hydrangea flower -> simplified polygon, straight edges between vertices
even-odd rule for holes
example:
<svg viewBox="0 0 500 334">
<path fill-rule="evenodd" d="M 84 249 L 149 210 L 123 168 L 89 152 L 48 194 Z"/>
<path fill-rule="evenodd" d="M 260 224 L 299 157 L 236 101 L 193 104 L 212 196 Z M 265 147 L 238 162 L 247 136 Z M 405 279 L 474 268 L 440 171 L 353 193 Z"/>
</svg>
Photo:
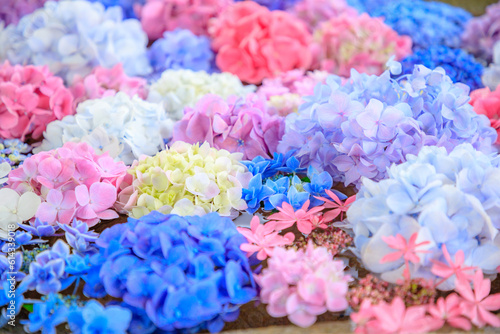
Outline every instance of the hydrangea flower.
<svg viewBox="0 0 500 334">
<path fill-rule="evenodd" d="M 241 153 L 230 153 L 225 150 L 219 150 L 210 147 L 208 143 L 192 145 L 179 141 L 153 157 L 145 157 L 134 163 L 128 171 L 134 179 L 129 181 L 129 186 L 123 189 L 119 196 L 119 201 L 123 206 L 123 210 L 129 213 L 131 217 L 139 218 L 155 210 L 165 213 L 174 213 L 180 215 L 201 215 L 211 212 L 218 212 L 222 215 L 227 216 L 233 214 L 235 210 L 244 210 L 247 206 L 242 197 L 242 189 L 247 187 L 251 175 L 241 163 Z"/>
<path fill-rule="evenodd" d="M 120 63 L 109 69 L 101 66 L 95 67 L 90 74 L 84 77 L 76 76 L 74 80 L 73 84 L 70 88 L 75 98 L 75 106 L 86 100 L 112 96 L 119 92 L 125 93 L 131 97 L 137 94 L 140 98 L 145 99 L 147 95 L 146 80 L 138 77 L 130 77 L 125 74 L 122 63 Z"/>
<path fill-rule="evenodd" d="M 232 0 L 146 0 L 145 6 L 138 6 L 138 13 L 144 30 L 147 34 L 150 40 L 160 39 L 165 31 L 171 31 L 178 28 L 190 30 L 197 35 L 207 35 L 208 24 L 210 19 L 219 15 L 222 10 L 232 3 Z"/>
<path fill-rule="evenodd" d="M 184 108 L 189 107 L 193 107 L 204 95 L 211 94 L 217 95 L 225 99 L 233 95 L 244 97 L 249 93 L 255 91 L 255 86 L 244 86 L 237 77 L 229 73 L 215 73 L 209 74 L 203 71 L 195 72 L 191 70 L 167 70 L 162 74 L 160 79 L 151 84 L 147 100 L 151 102 L 162 103 L 166 111 L 171 118 L 175 120 L 182 119 Z"/>
<path fill-rule="evenodd" d="M 41 220 L 37 218 L 34 222 L 30 222 L 30 224 L 29 225 L 23 224 L 19 224 L 19 228 L 20 227 L 33 235 L 40 237 L 49 237 L 54 235 L 58 229 L 60 227 L 51 225 L 46 222 L 42 222 Z"/>
<path fill-rule="evenodd" d="M 292 7 L 295 4 L 301 0 L 255 0 L 253 1 L 260 5 L 266 7 L 270 10 L 285 10 Z M 248 0 L 235 0 L 235 2 L 246 1 Z"/>
<path fill-rule="evenodd" d="M 352 71 L 351 78 L 343 83 L 341 78 L 334 76 L 328 77 L 326 85 L 317 86 L 313 96 L 303 98 L 307 101 L 299 108 L 298 114 L 287 115 L 285 135 L 278 146 L 278 152 L 293 152 L 302 165 L 311 165 L 319 171 L 327 171 L 332 177 L 334 182 L 342 182 L 346 185 L 353 184 L 359 187 L 362 176 L 378 181 L 386 177 L 388 168 L 391 164 L 405 162 L 407 153 L 417 154 L 424 145 L 434 145 L 443 146 L 449 151 L 461 143 L 468 142 L 478 149 L 488 153 L 494 150 L 492 144 L 496 139 L 496 133 L 485 116 L 475 114 L 468 102 L 469 88 L 459 83 L 454 84 L 442 68 L 431 70 L 418 64 L 412 73 L 395 80 L 391 79 L 388 70 L 379 76 L 370 76 Z"/>
<path fill-rule="evenodd" d="M 311 71 L 307 72 L 300 70 L 293 70 L 281 74 L 273 78 L 264 78 L 262 84 L 257 90 L 257 94 L 267 100 L 270 108 L 269 112 L 281 116 L 285 116 L 293 112 L 297 112 L 299 105 L 303 103 L 302 97 L 308 95 L 312 95 L 314 91 L 314 87 L 319 83 L 325 83 L 328 73 L 323 71 Z"/>
<path fill-rule="evenodd" d="M 6 187 L 0 189 L 0 239 L 8 239 L 9 232 L 14 231 L 18 227 L 17 223 L 26 221 L 32 218 L 35 214 L 41 203 L 41 200 L 39 196 L 33 192 L 29 191 L 25 192 L 21 195 L 14 190 Z"/>
<path fill-rule="evenodd" d="M 341 14 L 345 14 L 349 16 L 354 16 L 358 13 L 353 7 L 349 6 L 345 0 L 300 0 L 288 9 L 288 11 L 306 23 L 311 32 L 322 22 L 341 15 Z"/>
<path fill-rule="evenodd" d="M 77 308 L 73 308 L 68 314 L 68 323 L 72 333 L 79 334 L 105 333 L 126 334 L 132 318 L 132 313 L 129 309 L 119 306 L 113 305 L 105 308 L 100 303 L 95 300 L 89 300 L 84 306 Z"/>
<path fill-rule="evenodd" d="M 500 28 L 497 23 L 500 19 L 500 3 L 494 3 L 487 7 L 484 15 L 470 19 L 465 26 L 465 30 L 462 35 L 462 47 L 475 56 L 489 62 L 493 61 L 493 48 L 496 42 L 500 41 Z"/>
<path fill-rule="evenodd" d="M 210 22 L 209 32 L 213 39 L 212 47 L 216 53 L 216 63 L 219 69 L 236 75 L 243 81 L 258 84 L 266 77 L 271 77 L 296 68 L 307 70 L 310 66 L 312 59 L 309 47 L 311 36 L 304 23 L 288 13 L 281 11 L 272 11 L 252 1 L 243 1 L 229 6 L 222 11 L 219 16 Z"/>
<path fill-rule="evenodd" d="M 23 141 L 27 138 L 39 139 L 48 123 L 72 114 L 73 97 L 70 91 L 65 87 L 61 79 L 52 75 L 47 67 L 11 65 L 6 60 L 0 68 L 0 137 L 21 139 Z"/>
<path fill-rule="evenodd" d="M 98 156 L 91 146 L 86 143 L 79 143 L 67 142 L 63 147 L 53 150 L 36 154 L 27 159 L 22 166 L 13 171 L 9 175 L 8 185 L 1 190 L 15 191 L 22 193 L 21 197 L 31 193 L 41 197 L 42 201 L 34 217 L 52 225 L 58 223 L 67 224 L 74 218 L 81 220 L 91 226 L 95 225 L 101 219 L 113 219 L 119 215 L 111 209 L 114 205 L 119 187 L 126 174 L 126 166 L 121 162 L 116 162 L 106 153 Z"/>
<path fill-rule="evenodd" d="M 8 178 L 7 177 L 11 170 L 11 167 L 9 163 L 7 162 L 4 162 L 0 163 L 0 189 L 2 185 L 7 182 Z"/>
<path fill-rule="evenodd" d="M 472 91 L 470 95 L 471 99 L 469 103 L 473 106 L 475 112 L 479 114 L 485 115 L 489 118 L 492 127 L 496 130 L 499 135 L 497 138 L 496 145 L 500 144 L 500 87 L 497 87 L 497 89 L 492 91 L 488 88 L 483 88 Z"/>
<path fill-rule="evenodd" d="M 433 45 L 428 48 L 417 50 L 412 54 L 402 60 L 401 62 L 403 73 L 406 74 L 413 72 L 415 65 L 423 65 L 429 68 L 433 68 L 440 67 L 444 69 L 453 82 L 458 82 L 463 83 L 469 86 L 471 90 L 477 89 L 482 87 L 481 79 L 481 75 L 483 71 L 483 65 L 474 59 L 475 58 L 462 49 L 453 49 L 443 45 Z"/>
<path fill-rule="evenodd" d="M 31 155 L 30 153 L 32 149 L 31 146 L 17 139 L 0 139 L 0 164 L 7 163 L 13 167 L 17 166 L 23 163 L 24 160 Z"/>
<path fill-rule="evenodd" d="M 344 265 L 342 261 L 335 260 L 326 248 L 320 247 L 315 248 L 310 242 L 306 250 L 297 250 L 292 249 L 286 250 L 280 247 L 274 248 L 272 255 L 267 262 L 268 267 L 255 279 L 261 288 L 260 297 L 262 302 L 267 304 L 267 312 L 273 317 L 280 317 L 287 316 L 292 323 L 301 327 L 310 327 L 316 320 L 317 316 L 327 311 L 334 312 L 345 310 L 348 306 L 346 295 L 348 288 L 347 284 L 350 279 L 349 275 L 344 274 Z"/>
<path fill-rule="evenodd" d="M 461 8 L 437 1 L 409 0 L 393 0 L 391 1 L 377 2 L 372 8 L 370 15 L 384 18 L 384 22 L 401 35 L 406 35 L 412 38 L 414 49 L 425 49 L 433 45 L 442 45 L 453 48 L 459 48 L 461 43 L 461 36 L 468 21 L 473 16 L 468 12 Z"/>
<path fill-rule="evenodd" d="M 71 84 L 76 75 L 84 77 L 97 65 L 110 68 L 118 63 L 122 63 L 125 73 L 130 76 L 141 75 L 147 75 L 151 70 L 146 54 L 147 36 L 141 29 L 139 21 L 133 19 L 123 20 L 123 13 L 120 7 L 111 7 L 107 9 L 100 3 L 90 3 L 86 1 L 64 1 L 55 2 L 51 1 L 47 2 L 43 8 L 23 17 L 17 25 L 11 25 L 4 29 L 0 29 L 0 39 L 3 45 L 0 51 L 0 59 L 6 59 L 15 64 L 47 65 L 54 74 L 63 78 L 67 84 Z"/>
<path fill-rule="evenodd" d="M 493 49 L 493 62 L 483 71 L 482 81 L 484 85 L 494 91 L 500 84 L 500 40 L 495 45 Z"/>
<path fill-rule="evenodd" d="M 399 60 L 410 54 L 412 42 L 408 36 L 401 36 L 384 23 L 381 18 L 372 18 L 366 14 L 354 15 L 342 14 L 320 24 L 313 33 L 314 44 L 313 44 L 315 67 L 328 72 L 347 77 L 353 68 L 360 72 L 379 75 L 384 71 L 386 63 L 393 54 Z"/>
<path fill-rule="evenodd" d="M 211 332 L 217 332 L 223 329 L 224 322 L 235 320 L 238 315 L 239 306 L 252 300 L 257 293 L 252 271 L 246 256 L 240 249 L 240 245 L 245 242 L 245 238 L 239 233 L 231 220 L 213 213 L 200 217 L 183 217 L 153 212 L 137 220 L 129 219 L 128 223 L 116 225 L 104 231 L 96 242 L 100 252 L 92 258 L 93 264 L 100 267 L 99 276 L 108 294 L 116 298 L 122 298 L 127 304 L 146 311 L 148 317 L 162 331 L 184 330 L 191 331 L 207 329 Z"/>
<path fill-rule="evenodd" d="M 278 143 L 284 132 L 284 118 L 269 115 L 265 101 L 255 95 L 248 95 L 246 99 L 231 96 L 227 100 L 215 95 L 207 95 L 200 99 L 194 108 L 185 108 L 184 116 L 174 127 L 172 140 L 193 143 L 200 143 L 207 142 L 211 147 L 227 150 L 232 153 L 239 152 L 243 154 L 243 159 L 252 159 L 258 156 L 267 158 L 276 150 Z"/>
<path fill-rule="evenodd" d="M 43 6 L 48 0 L 5 0 L 0 3 L 0 21 L 4 21 L 5 25 L 13 24 L 17 24 L 22 17 L 26 15 L 31 13 L 37 9 Z"/>
<path fill-rule="evenodd" d="M 404 270 L 408 270 L 412 278 L 421 277 L 437 280 L 436 271 L 432 270 L 434 261 L 444 262 L 444 246 L 451 256 L 463 251 L 464 265 L 473 265 L 488 273 L 494 273 L 500 262 L 500 246 L 495 238 L 498 234 L 499 222 L 496 194 L 489 189 L 496 187 L 494 179 L 500 174 L 497 160 L 476 150 L 469 144 L 463 144 L 458 146 L 448 154 L 444 148 L 432 146 L 424 147 L 417 156 L 408 154 L 407 161 L 399 165 L 392 165 L 389 169 L 388 178 L 377 183 L 367 179 L 363 179 L 363 185 L 354 202 L 346 213 L 355 235 L 354 239 L 357 253 L 366 268 L 374 273 L 380 273 L 382 278 L 393 283 L 402 276 Z M 403 239 L 420 245 L 420 252 L 414 256 L 398 260 L 387 258 L 389 254 L 394 253 L 391 238 L 399 235 Z M 444 291 L 454 287 L 455 276 L 440 283 L 438 287 Z"/>
<path fill-rule="evenodd" d="M 21 320 L 21 324 L 23 324 L 26 332 L 33 333 L 43 329 L 44 332 L 51 333 L 56 333 L 56 327 L 61 324 L 66 323 L 69 309 L 65 302 L 61 299 L 59 295 L 51 293 L 41 301 L 33 304 L 33 312 L 29 313 L 28 320 Z"/>
<path fill-rule="evenodd" d="M 172 135 L 173 121 L 168 119 L 161 105 L 144 101 L 137 96 L 130 98 L 127 94 L 120 92 L 115 95 L 99 99 L 89 100 L 79 104 L 76 115 L 67 117 L 60 121 L 53 122 L 47 127 L 42 144 L 33 151 L 37 153 L 61 147 L 68 142 L 86 142 L 98 153 L 108 152 L 112 158 L 117 158 L 129 165 L 142 155 L 154 155 L 165 147 L 164 140 Z"/>
<path fill-rule="evenodd" d="M 137 10 L 141 7 L 139 6 L 144 4 L 146 0 L 88 0 L 86 1 L 95 2 L 99 2 L 105 6 L 107 8 L 115 6 L 119 6 L 122 8 L 124 15 L 125 18 L 136 18 L 136 8 Z"/>
<path fill-rule="evenodd" d="M 162 38 L 156 40 L 151 46 L 148 51 L 148 55 L 153 71 L 150 78 L 157 80 L 165 70 L 172 69 L 187 69 L 195 71 L 202 71 L 211 72 L 214 55 L 210 47 L 210 40 L 205 36 L 197 36 L 187 29 L 177 29 L 170 32 L 168 31 L 164 33 Z"/>
</svg>

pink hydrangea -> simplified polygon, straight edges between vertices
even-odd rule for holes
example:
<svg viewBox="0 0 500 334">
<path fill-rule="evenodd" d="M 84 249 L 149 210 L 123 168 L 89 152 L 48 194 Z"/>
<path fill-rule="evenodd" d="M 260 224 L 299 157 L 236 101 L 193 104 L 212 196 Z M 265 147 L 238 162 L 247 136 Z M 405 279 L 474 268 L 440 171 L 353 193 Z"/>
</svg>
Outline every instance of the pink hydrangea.
<svg viewBox="0 0 500 334">
<path fill-rule="evenodd" d="M 34 139 L 40 138 L 45 130 L 48 123 L 62 118 L 73 113 L 73 95 L 64 85 L 62 79 L 51 74 L 48 67 L 12 65 L 6 61 L 0 68 L 0 138 L 25 140 L 29 136 Z"/>
<path fill-rule="evenodd" d="M 89 99 L 95 99 L 103 97 L 113 96 L 120 91 L 125 93 L 131 97 L 137 95 L 144 100 L 147 96 L 147 82 L 145 79 L 137 77 L 130 77 L 125 74 L 122 64 L 120 63 L 109 69 L 100 66 L 95 68 L 92 73 L 83 78 L 79 76 L 76 77 L 71 88 L 70 88 L 75 98 L 75 106 L 79 103 Z"/>
<path fill-rule="evenodd" d="M 173 132 L 173 141 L 182 141 L 193 144 L 207 142 L 214 148 L 227 150 L 232 153 L 237 152 L 243 153 L 243 159 L 250 160 L 257 156 L 269 158 L 276 150 L 278 143 L 284 132 L 284 118 L 269 115 L 265 101 L 259 98 L 254 94 L 250 94 L 245 98 L 231 97 L 226 100 L 216 95 L 206 95 L 192 108 L 186 108 L 184 116 L 180 121 L 175 124 Z"/>
<path fill-rule="evenodd" d="M 165 31 L 171 31 L 177 28 L 187 29 L 198 35 L 207 35 L 207 29 L 209 20 L 219 14 L 222 10 L 233 2 L 232 0 L 147 0 L 143 6 L 136 6 L 138 17 L 140 18 L 143 29 L 147 34 L 150 40 L 160 39 Z"/>
<path fill-rule="evenodd" d="M 271 77 L 296 68 L 308 69 L 311 64 L 312 56 L 309 48 L 311 37 L 304 22 L 288 13 L 278 10 L 272 11 L 252 1 L 243 1 L 227 7 L 218 17 L 210 22 L 209 32 L 213 39 L 212 48 L 217 52 L 216 61 L 217 66 L 223 71 L 235 74 L 243 81 L 250 83 L 259 83 L 266 77 Z"/>
<path fill-rule="evenodd" d="M 270 112 L 281 116 L 285 116 L 293 112 L 297 112 L 299 106 L 304 102 L 302 96 L 313 95 L 314 87 L 319 83 L 325 83 L 328 73 L 323 71 L 306 72 L 303 70 L 295 69 L 281 74 L 273 78 L 265 78 L 262 83 L 257 92 L 258 95 L 266 99 L 270 108 Z"/>
<path fill-rule="evenodd" d="M 351 16 L 357 15 L 357 11 L 352 7 L 349 6 L 345 0 L 303 0 L 298 2 L 292 7 L 288 11 L 297 17 L 303 20 L 307 25 L 310 31 L 312 31 L 316 28 L 318 24 L 331 18 L 336 17 L 344 13 Z"/>
<path fill-rule="evenodd" d="M 85 222 L 90 226 L 97 224 L 100 219 L 113 219 L 118 217 L 117 213 L 112 209 L 117 199 L 117 192 L 122 181 L 127 174 L 126 167 L 123 162 L 116 162 L 106 153 L 102 155 L 97 155 L 92 147 L 86 143 L 78 143 L 68 142 L 62 147 L 54 150 L 41 152 L 26 159 L 21 167 L 14 170 L 9 174 L 7 186 L 21 194 L 28 191 L 33 191 L 43 199 L 34 217 L 53 225 L 57 223 L 68 224 L 75 218 Z"/>
<path fill-rule="evenodd" d="M 485 88 L 479 89 L 472 91 L 470 95 L 471 99 L 469 103 L 473 106 L 475 113 L 486 115 L 490 120 L 492 127 L 496 129 L 498 135 L 497 139 L 496 144 L 500 144 L 500 85 L 495 91 L 491 91 L 489 88 Z"/>
<path fill-rule="evenodd" d="M 400 60 L 411 53 L 412 42 L 409 36 L 401 36 L 384 23 L 382 18 L 373 18 L 366 14 L 356 15 L 343 14 L 320 24 L 313 34 L 314 42 L 312 47 L 315 61 L 314 67 L 342 76 L 349 77 L 351 68 L 353 68 L 360 72 L 379 75 L 384 71 L 386 62 L 394 55 L 396 60 Z"/>
</svg>

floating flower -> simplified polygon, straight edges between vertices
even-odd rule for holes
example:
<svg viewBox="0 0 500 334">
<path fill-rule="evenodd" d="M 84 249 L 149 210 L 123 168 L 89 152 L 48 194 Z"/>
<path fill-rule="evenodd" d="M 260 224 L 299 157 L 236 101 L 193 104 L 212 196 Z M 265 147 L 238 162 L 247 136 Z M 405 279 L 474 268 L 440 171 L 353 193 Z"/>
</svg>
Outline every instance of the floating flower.
<svg viewBox="0 0 500 334">
<path fill-rule="evenodd" d="M 156 103 L 162 103 L 168 115 L 175 120 L 180 120 L 183 116 L 183 112 L 186 107 L 194 107 L 201 98 L 208 94 L 213 94 L 225 99 L 233 95 L 243 97 L 255 90 L 255 86 L 244 86 L 237 77 L 229 73 L 217 73 L 209 74 L 203 71 L 196 72 L 189 70 L 166 70 L 158 81 L 152 83 L 149 92 L 147 100 Z"/>
<path fill-rule="evenodd" d="M 292 7 L 295 3 L 299 2 L 301 0 L 257 0 L 253 1 L 260 5 L 266 7 L 270 10 L 285 10 Z M 235 0 L 235 2 L 246 1 L 248 0 Z"/>
<path fill-rule="evenodd" d="M 280 117 L 268 115 L 265 101 L 254 95 L 248 95 L 246 99 L 235 97 L 231 97 L 226 100 L 218 96 L 208 95 L 200 99 L 194 108 L 185 108 L 184 116 L 174 127 L 172 140 L 193 143 L 200 143 L 207 142 L 211 147 L 228 150 L 230 152 L 241 152 L 244 159 L 252 159 L 258 156 L 267 158 L 276 150 L 278 143 L 284 132 L 284 120 Z"/>
<path fill-rule="evenodd" d="M 144 101 L 135 95 L 132 99 L 122 91 L 115 95 L 99 99 L 89 100 L 79 104 L 76 115 L 67 117 L 60 121 L 53 122 L 47 127 L 42 144 L 33 151 L 37 153 L 61 147 L 68 142 L 86 142 L 99 153 L 108 152 L 111 157 L 120 159 L 129 165 L 142 155 L 154 155 L 164 147 L 164 140 L 170 137 L 173 126 L 173 121 L 167 118 L 163 109 L 160 105 Z"/>
<path fill-rule="evenodd" d="M 216 63 L 221 70 L 235 74 L 243 81 L 251 83 L 259 83 L 266 77 L 271 77 L 296 68 L 306 70 L 310 66 L 312 58 L 309 48 L 311 36 L 303 22 L 295 18 L 290 14 L 280 11 L 272 11 L 251 1 L 245 1 L 236 3 L 225 8 L 216 19 L 210 22 L 209 32 L 213 39 L 212 48 L 217 52 Z M 284 53 L 288 57 L 281 57 Z"/>
<path fill-rule="evenodd" d="M 63 78 L 67 84 L 71 84 L 76 76 L 84 77 L 90 73 L 95 66 L 99 65 L 103 67 L 110 68 L 118 63 L 122 63 L 125 73 L 130 76 L 141 75 L 147 75 L 151 70 L 146 54 L 147 37 L 141 29 L 139 21 L 133 19 L 123 20 L 123 14 L 121 8 L 113 7 L 106 9 L 99 3 L 90 3 L 86 1 L 48 1 L 44 7 L 26 16 L 16 25 L 11 25 L 0 31 L 0 35 L 4 35 L 4 44 L 0 53 L 0 59 L 6 59 L 15 64 L 31 64 L 39 66 L 46 65 L 54 74 Z"/>
<path fill-rule="evenodd" d="M 472 91 L 470 95 L 471 99 L 469 103 L 473 106 L 475 112 L 486 116 L 489 118 L 491 125 L 497 132 L 497 134 L 500 134 L 500 91 L 500 86 L 495 90 L 491 91 L 488 87 Z M 500 144 L 500 135 L 497 137 L 496 144 Z"/>
<path fill-rule="evenodd" d="M 129 309 L 113 305 L 105 308 L 98 302 L 94 300 L 90 300 L 82 307 L 71 310 L 68 314 L 68 324 L 73 333 L 79 333 L 84 334 L 98 332 L 120 334 L 124 334 L 126 333 L 132 318 L 132 313 Z"/>
<path fill-rule="evenodd" d="M 31 13 L 37 9 L 43 6 L 48 0 L 4 0 L 0 5 L 0 21 L 4 21 L 6 25 L 13 24 L 17 24 L 22 17 L 26 15 Z"/>
<path fill-rule="evenodd" d="M 23 163 L 25 159 L 31 155 L 30 153 L 32 149 L 31 146 L 17 139 L 0 139 L 0 164 L 7 163 L 13 167 L 17 166 Z"/>
<path fill-rule="evenodd" d="M 411 53 L 411 39 L 406 36 L 400 36 L 388 26 L 384 22 L 381 18 L 372 18 L 366 14 L 354 15 L 342 14 L 320 24 L 313 33 L 314 42 L 313 47 L 315 55 L 315 67 L 328 72 L 347 77 L 353 67 L 359 72 L 379 75 L 384 71 L 386 63 L 393 54 L 398 61 Z"/>
<path fill-rule="evenodd" d="M 232 3 L 232 0 L 146 0 L 145 6 L 138 6 L 138 13 L 144 30 L 147 34 L 150 40 L 160 39 L 165 31 L 171 31 L 178 28 L 190 30 L 197 35 L 207 35 L 208 24 L 210 19 L 219 15 L 222 10 Z"/>
<path fill-rule="evenodd" d="M 485 69 L 483 73 L 482 80 L 483 84 L 491 90 L 495 90 L 500 84 L 500 41 L 495 44 L 493 51 L 493 62 Z"/>
<path fill-rule="evenodd" d="M 311 32 L 322 22 L 327 21 L 332 18 L 340 16 L 342 14 L 346 14 L 350 16 L 354 16 L 358 13 L 354 8 L 350 7 L 345 0 L 302 0 L 296 2 L 292 7 L 291 5 L 288 11 L 306 23 Z"/>
<path fill-rule="evenodd" d="M 251 175 L 240 162 L 241 154 L 211 148 L 207 143 L 191 145 L 184 142 L 178 141 L 169 148 L 160 152 L 153 157 L 145 157 L 135 162 L 128 171 L 133 177 L 128 186 L 120 193 L 119 198 L 124 210 L 132 217 L 139 218 L 154 210 L 169 214 L 173 209 L 178 213 L 185 212 L 186 199 L 194 205 L 187 213 L 194 210 L 201 213 L 217 212 L 222 215 L 229 216 L 237 210 L 244 210 L 247 206 L 242 197 L 242 189 L 247 187 Z"/>
<path fill-rule="evenodd" d="M 0 188 L 0 238 L 7 239 L 9 231 L 13 231 L 18 228 L 17 223 L 26 221 L 32 218 L 35 214 L 41 202 L 41 198 L 32 192 L 25 192 L 24 194 L 20 195 L 14 190 L 7 188 Z"/>
<path fill-rule="evenodd" d="M 146 0 L 88 0 L 86 1 L 95 2 L 99 2 L 101 3 L 107 8 L 115 6 L 119 6 L 122 8 L 124 15 L 125 18 L 136 18 L 136 9 L 140 8 L 141 7 L 139 6 L 144 4 Z"/>
</svg>

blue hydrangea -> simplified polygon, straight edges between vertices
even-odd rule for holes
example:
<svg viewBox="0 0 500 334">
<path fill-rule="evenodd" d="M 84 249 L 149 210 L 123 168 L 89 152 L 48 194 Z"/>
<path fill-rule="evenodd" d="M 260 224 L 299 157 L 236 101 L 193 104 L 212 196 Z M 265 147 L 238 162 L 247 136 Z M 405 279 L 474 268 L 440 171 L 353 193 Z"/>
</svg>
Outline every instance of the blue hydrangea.
<svg viewBox="0 0 500 334">
<path fill-rule="evenodd" d="M 360 13 L 366 12 L 370 14 L 376 9 L 387 5 L 394 1 L 395 0 L 347 0 L 346 2 L 352 7 L 353 7 Z"/>
<path fill-rule="evenodd" d="M 116 305 L 112 305 L 105 308 L 98 302 L 94 300 L 89 300 L 84 306 L 72 309 L 68 314 L 68 323 L 72 333 L 77 334 L 111 333 L 116 334 L 126 334 L 133 315 L 130 310 Z"/>
<path fill-rule="evenodd" d="M 136 6 L 145 4 L 146 0 L 88 0 L 86 1 L 93 2 L 99 2 L 105 6 L 107 8 L 115 6 L 118 6 L 122 8 L 124 15 L 125 18 L 137 18 L 134 8 Z"/>
<path fill-rule="evenodd" d="M 403 69 L 403 73 L 407 74 L 412 72 L 415 65 L 420 64 L 430 68 L 442 67 L 453 82 L 459 82 L 467 85 L 473 90 L 483 87 L 481 80 L 481 76 L 483 72 L 483 65 L 475 60 L 475 58 L 462 49 L 453 49 L 443 45 L 433 45 L 426 49 L 415 50 L 415 53 L 407 57 L 401 61 Z"/>
<path fill-rule="evenodd" d="M 111 7 L 107 9 L 100 3 L 90 3 L 86 1 L 69 1 L 65 0 L 57 2 L 48 1 L 43 8 L 23 17 L 17 25 L 10 25 L 6 28 L 0 27 L 0 40 L 2 44 L 0 51 L 0 59 L 9 61 L 14 64 L 47 65 L 52 73 L 65 79 L 66 83 L 71 83 L 75 76 L 85 76 L 91 72 L 94 67 L 99 66 L 110 68 L 118 63 L 122 63 L 125 73 L 130 76 L 147 75 L 152 71 L 146 54 L 148 41 L 139 21 L 135 19 L 123 20 L 123 14 L 120 7 Z"/>
<path fill-rule="evenodd" d="M 271 10 L 284 10 L 293 7 L 296 3 L 300 1 L 301 0 L 252 0 L 262 6 L 264 6 Z M 248 1 L 246 0 L 234 0 L 237 2 L 244 1 Z"/>
<path fill-rule="evenodd" d="M 448 152 L 461 143 L 470 143 L 476 148 L 487 153 L 494 151 L 492 144 L 496 139 L 496 133 L 484 115 L 477 115 L 469 104 L 469 87 L 460 83 L 454 83 L 441 67 L 433 70 L 417 64 L 412 73 L 394 80 L 388 70 L 379 76 L 360 74 L 353 69 L 347 82 L 336 76 L 329 76 L 326 84 L 315 86 L 314 96 L 306 96 L 298 112 L 287 116 L 285 133 L 278 147 L 278 152 L 292 152 L 303 166 L 311 166 L 320 172 L 327 171 L 332 177 L 334 182 L 343 182 L 345 186 L 353 184 L 359 187 L 361 177 L 380 180 L 386 177 L 388 168 L 391 164 L 405 162 L 407 154 L 417 154 L 424 145 L 444 146 Z"/>
<path fill-rule="evenodd" d="M 196 71 L 201 71 L 212 72 L 213 67 L 214 55 L 210 47 L 210 40 L 205 36 L 197 36 L 187 29 L 177 29 L 173 31 L 168 31 L 164 33 L 163 37 L 155 41 L 148 50 L 148 57 L 153 70 L 151 76 L 151 80 L 157 80 L 165 70 L 172 69 L 188 69 Z"/>
<path fill-rule="evenodd" d="M 497 236 L 500 225 L 500 178 L 499 157 L 487 155 L 476 150 L 469 144 L 461 144 L 448 154 L 445 148 L 432 146 L 423 148 L 417 155 L 409 155 L 406 162 L 390 167 L 387 179 L 377 182 L 365 178 L 359 193 L 347 213 L 348 220 L 353 230 L 356 253 L 368 270 L 380 274 L 383 279 L 394 282 L 402 277 L 404 260 L 381 263 L 381 258 L 395 250 L 388 247 L 383 238 L 399 234 L 408 240 L 415 232 L 417 236 L 416 243 L 429 242 L 418 249 L 429 253 L 419 253 L 419 263 L 410 263 L 410 272 L 412 277 L 421 277 L 439 280 L 431 271 L 433 260 L 447 263 L 443 254 L 444 244 L 452 257 L 460 250 L 464 251 L 465 259 L 464 266 L 476 266 L 488 274 L 496 273 L 496 269 L 500 264 L 500 244 Z M 455 277 L 453 276 L 437 287 L 447 291 L 454 287 Z"/>
<path fill-rule="evenodd" d="M 377 4 L 369 8 L 369 15 L 377 17 L 384 17 L 384 22 L 401 35 L 407 35 L 412 38 L 414 49 L 427 48 L 433 45 L 443 45 L 454 48 L 459 48 L 461 44 L 461 35 L 465 28 L 466 23 L 473 16 L 468 12 L 461 8 L 444 3 L 435 1 L 411 0 L 394 0 L 378 4 L 381 2 L 376 0 Z"/>
<path fill-rule="evenodd" d="M 122 299 L 130 306 L 144 310 L 151 321 L 160 329 L 166 331 L 183 330 L 192 331 L 206 329 L 214 333 L 223 329 L 224 322 L 233 320 L 238 313 L 239 305 L 249 302 L 258 295 L 249 261 L 245 253 L 240 250 L 240 246 L 246 239 L 238 233 L 233 222 L 228 218 L 213 213 L 200 217 L 182 217 L 175 215 L 165 215 L 155 211 L 139 219 L 129 219 L 127 223 L 114 226 L 104 231 L 96 242 L 100 252 L 92 257 L 93 268 L 100 268 L 99 276 L 106 292 L 113 297 Z"/>
</svg>

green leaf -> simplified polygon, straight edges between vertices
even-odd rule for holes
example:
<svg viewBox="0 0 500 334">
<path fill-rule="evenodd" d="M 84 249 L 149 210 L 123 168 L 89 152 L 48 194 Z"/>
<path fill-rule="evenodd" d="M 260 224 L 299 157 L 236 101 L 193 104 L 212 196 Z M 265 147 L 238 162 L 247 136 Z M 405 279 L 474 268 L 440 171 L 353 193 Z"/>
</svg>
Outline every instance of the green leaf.
<svg viewBox="0 0 500 334">
<path fill-rule="evenodd" d="M 24 308 L 28 311 L 31 312 L 33 312 L 33 304 L 24 304 L 23 307 Z"/>
</svg>

